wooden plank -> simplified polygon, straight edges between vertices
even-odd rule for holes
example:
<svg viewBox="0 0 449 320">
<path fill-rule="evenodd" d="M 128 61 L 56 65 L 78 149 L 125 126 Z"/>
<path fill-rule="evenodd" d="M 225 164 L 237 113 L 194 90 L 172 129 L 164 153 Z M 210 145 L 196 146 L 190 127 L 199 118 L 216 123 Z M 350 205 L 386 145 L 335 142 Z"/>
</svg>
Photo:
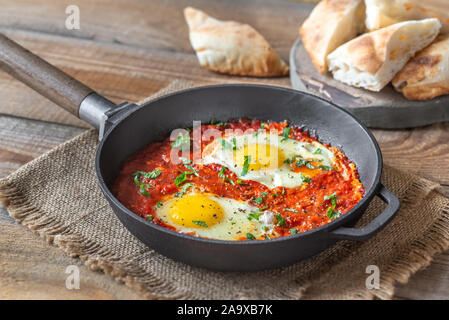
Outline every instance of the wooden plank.
<svg viewBox="0 0 449 320">
<path fill-rule="evenodd" d="M 26 227 L 16 224 L 7 214 L 5 209 L 0 206 L 0 288 L 0 299 L 132 299 L 140 298 L 135 292 L 127 287 L 116 282 L 108 275 L 90 271 L 82 262 L 77 259 L 69 257 L 56 247 L 50 246 L 42 239 L 30 232 Z M 80 290 L 68 290 L 65 285 L 67 276 L 65 272 L 68 266 L 78 266 L 80 276 Z"/>
<path fill-rule="evenodd" d="M 114 101 L 121 102 L 125 100 L 135 102 L 145 98 L 174 80 L 181 78 L 195 81 L 198 85 L 236 82 L 253 83 L 264 83 L 289 87 L 289 81 L 287 77 L 275 79 L 259 79 L 240 77 L 232 77 L 211 72 L 200 67 L 188 40 L 188 29 L 182 14 L 182 9 L 189 4 L 202 8 L 211 14 L 223 19 L 232 19 L 249 23 L 262 32 L 284 59 L 288 62 L 288 51 L 296 36 L 299 23 L 304 17 L 310 5 L 261 1 L 256 16 L 253 12 L 253 3 L 247 0 L 238 2 L 239 10 L 234 10 L 237 1 L 212 2 L 204 0 L 194 1 L 164 1 L 164 6 L 158 1 L 145 2 L 117 0 L 113 2 L 81 0 L 77 2 L 81 12 L 81 30 L 67 30 L 64 25 L 66 4 L 58 1 L 21 1 L 0 1 L 0 30 L 27 48 Z M 0 113 L 74 125 L 85 126 L 82 122 L 3 73 L 0 73 Z"/>
<path fill-rule="evenodd" d="M 16 223 L 8 214 L 5 208 L 0 206 L 0 288 L 0 299 L 112 299 L 139 298 L 134 291 L 116 282 L 110 277 L 100 273 L 92 272 L 77 259 L 71 258 L 55 247 L 49 245 L 42 239 L 30 232 L 27 228 Z M 65 141 L 81 133 L 84 129 L 56 124 L 5 116 L 0 116 L 0 177 L 5 176 L 27 162 L 51 149 Z M 75 265 L 79 267 L 80 273 L 80 290 L 68 290 L 65 286 L 66 276 L 65 271 L 68 265 Z"/>
<path fill-rule="evenodd" d="M 372 130 L 381 147 L 385 163 L 389 164 L 406 171 L 412 172 L 438 182 L 442 184 L 449 185 L 449 143 L 449 122 L 418 128 L 411 130 Z"/>
</svg>

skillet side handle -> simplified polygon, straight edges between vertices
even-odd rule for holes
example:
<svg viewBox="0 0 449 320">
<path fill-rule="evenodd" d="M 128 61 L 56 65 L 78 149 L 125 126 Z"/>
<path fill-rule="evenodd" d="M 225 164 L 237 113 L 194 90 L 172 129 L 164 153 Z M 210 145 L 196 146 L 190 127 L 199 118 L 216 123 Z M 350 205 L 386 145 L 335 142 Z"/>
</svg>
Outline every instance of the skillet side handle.
<svg viewBox="0 0 449 320">
<path fill-rule="evenodd" d="M 94 92 L 93 90 L 37 56 L 0 33 L 0 68 L 15 78 L 32 88 L 39 93 L 73 114 L 79 117 L 79 108 L 83 100 L 90 94 Z"/>
<path fill-rule="evenodd" d="M 390 191 L 381 185 L 379 191 L 377 195 L 385 202 L 387 203 L 387 206 L 383 212 L 367 225 L 361 228 L 353 228 L 341 227 L 329 233 L 331 237 L 340 240 L 351 240 L 362 241 L 367 240 L 372 237 L 385 227 L 393 218 L 397 213 L 399 211 L 400 205 L 399 199 Z"/>
</svg>

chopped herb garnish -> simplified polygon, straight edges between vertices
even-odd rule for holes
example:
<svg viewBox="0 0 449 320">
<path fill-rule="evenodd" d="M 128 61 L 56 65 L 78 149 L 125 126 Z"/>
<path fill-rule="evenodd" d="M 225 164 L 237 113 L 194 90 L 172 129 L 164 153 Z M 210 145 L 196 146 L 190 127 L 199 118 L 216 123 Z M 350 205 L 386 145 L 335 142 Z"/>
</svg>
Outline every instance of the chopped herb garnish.
<svg viewBox="0 0 449 320">
<path fill-rule="evenodd" d="M 225 168 L 224 165 L 218 174 L 218 175 L 220 178 L 224 178 L 227 176 L 224 174 L 226 170 L 226 166 Z"/>
<path fill-rule="evenodd" d="M 306 165 L 307 169 L 308 168 L 312 170 L 317 168 L 314 166 L 310 163 L 310 162 L 307 162 Z"/>
<path fill-rule="evenodd" d="M 159 208 L 163 206 L 163 202 L 160 200 L 159 200 L 156 205 L 157 208 Z"/>
<path fill-rule="evenodd" d="M 336 192 L 332 193 L 334 194 L 324 196 L 324 200 L 331 200 L 332 205 L 335 209 L 336 205 L 336 200 L 339 198 L 336 196 Z"/>
<path fill-rule="evenodd" d="M 220 122 L 216 124 L 217 127 L 226 126 L 227 124 L 227 122 Z"/>
<path fill-rule="evenodd" d="M 234 181 L 228 178 L 228 177 L 225 173 L 225 172 L 227 169 L 227 168 L 223 166 L 221 170 L 218 174 L 219 177 L 223 179 L 223 181 L 229 183 L 233 185 L 235 185 Z"/>
<path fill-rule="evenodd" d="M 254 202 L 258 204 L 262 204 L 263 202 L 263 198 L 261 197 L 257 197 L 259 198 L 255 198 L 254 201 Z"/>
<path fill-rule="evenodd" d="M 204 221 L 200 221 L 192 220 L 193 223 L 200 226 L 207 228 L 208 226 Z"/>
<path fill-rule="evenodd" d="M 185 171 L 187 172 L 183 172 L 179 175 L 177 177 L 174 182 L 174 184 L 178 187 L 187 179 L 187 175 L 195 174 L 193 173 L 195 172 L 191 172 Z"/>
<path fill-rule="evenodd" d="M 291 229 L 290 230 L 290 234 L 292 235 L 297 234 L 298 230 L 299 229 L 293 228 Z"/>
<path fill-rule="evenodd" d="M 264 198 L 268 196 L 268 193 L 266 192 L 261 192 L 261 196 Z"/>
<path fill-rule="evenodd" d="M 190 138 L 189 134 L 185 134 L 179 133 L 178 136 L 177 140 L 174 142 L 173 141 L 172 147 L 177 148 L 179 148 L 185 150 L 190 148 Z"/>
<path fill-rule="evenodd" d="M 322 149 L 318 148 L 312 153 L 315 154 L 321 154 L 322 153 Z"/>
<path fill-rule="evenodd" d="M 243 168 L 241 174 L 241 176 L 243 176 L 247 174 L 249 168 L 250 158 L 251 158 L 250 155 L 246 155 L 245 157 L 244 155 L 244 161 Z"/>
<path fill-rule="evenodd" d="M 323 165 L 321 165 L 319 166 L 317 167 L 324 170 L 331 171 L 332 169 L 332 167 Z"/>
<path fill-rule="evenodd" d="M 260 128 L 263 129 L 264 129 L 266 124 L 262 122 Z"/>
<path fill-rule="evenodd" d="M 290 164 L 293 163 L 294 159 L 297 158 L 304 158 L 300 155 L 292 155 L 292 156 L 284 160 L 284 163 Z"/>
<path fill-rule="evenodd" d="M 249 233 L 247 233 L 246 236 L 247 240 L 255 240 L 256 238 L 253 234 Z"/>
<path fill-rule="evenodd" d="M 333 208 L 334 207 L 329 207 L 326 213 L 327 217 L 331 219 L 335 219 L 339 217 L 341 213 Z"/>
<path fill-rule="evenodd" d="M 225 149 L 233 149 L 233 146 L 228 142 L 224 139 L 220 138 L 222 139 L 220 139 L 222 147 Z"/>
<path fill-rule="evenodd" d="M 265 234 L 265 239 L 271 239 L 271 237 L 267 234 L 266 236 Z"/>
<path fill-rule="evenodd" d="M 283 210 L 293 212 L 298 212 L 298 210 L 289 208 L 286 208 Z"/>
<path fill-rule="evenodd" d="M 262 215 L 262 211 L 259 209 L 255 211 L 250 213 L 247 217 L 249 221 L 253 220 L 253 219 L 258 221 L 260 216 Z"/>
<path fill-rule="evenodd" d="M 188 188 L 194 185 L 192 183 L 188 183 L 184 185 L 181 192 L 180 190 L 179 192 L 175 193 L 175 197 L 180 197 L 186 193 Z"/>
<path fill-rule="evenodd" d="M 242 185 L 246 185 L 249 183 L 244 182 L 240 179 L 237 179 L 237 184 Z"/>
<path fill-rule="evenodd" d="M 276 214 L 275 216 L 277 219 L 277 225 L 279 226 L 283 226 L 285 223 L 285 218 L 280 214 Z"/>
<path fill-rule="evenodd" d="M 311 180 L 312 179 L 306 176 L 302 173 L 300 173 L 300 177 L 303 183 L 310 183 Z"/>
<path fill-rule="evenodd" d="M 152 224 L 153 222 L 153 216 L 152 215 L 148 215 L 147 217 L 147 221 L 151 222 Z"/>
<path fill-rule="evenodd" d="M 142 176 L 145 178 L 150 179 L 155 179 L 160 175 L 162 171 L 160 169 L 156 168 L 155 170 L 147 172 L 141 171 L 136 171 L 133 175 L 134 178 L 141 175 Z"/>
<path fill-rule="evenodd" d="M 286 126 L 288 127 L 284 128 L 283 132 L 283 136 L 282 134 L 283 138 L 282 137 L 281 142 L 285 141 L 289 138 L 290 130 L 291 132 L 291 127 Z"/>
</svg>

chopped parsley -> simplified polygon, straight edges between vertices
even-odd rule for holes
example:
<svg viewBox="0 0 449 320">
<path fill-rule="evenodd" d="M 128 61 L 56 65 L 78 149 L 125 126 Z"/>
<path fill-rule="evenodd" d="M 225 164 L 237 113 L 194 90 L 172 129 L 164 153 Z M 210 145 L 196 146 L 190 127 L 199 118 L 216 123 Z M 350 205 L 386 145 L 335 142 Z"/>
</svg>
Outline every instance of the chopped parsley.
<svg viewBox="0 0 449 320">
<path fill-rule="evenodd" d="M 303 183 L 310 183 L 311 180 L 312 179 L 306 176 L 302 173 L 300 173 L 300 177 Z"/>
<path fill-rule="evenodd" d="M 292 155 L 292 156 L 284 160 L 284 163 L 289 164 L 293 163 L 294 159 L 297 158 L 304 158 L 300 155 Z"/>
<path fill-rule="evenodd" d="M 247 240 L 255 240 L 256 238 L 253 234 L 249 233 L 247 233 L 246 236 Z"/>
<path fill-rule="evenodd" d="M 268 193 L 266 192 L 261 192 L 261 196 L 264 198 L 268 196 Z"/>
<path fill-rule="evenodd" d="M 227 141 L 226 140 L 221 138 L 221 144 L 224 149 L 236 150 L 237 148 L 236 144 L 236 140 L 235 136 L 232 140 L 232 144 Z"/>
<path fill-rule="evenodd" d="M 153 216 L 152 215 L 148 215 L 147 217 L 147 221 L 151 222 L 152 224 L 153 222 Z"/>
<path fill-rule="evenodd" d="M 179 133 L 177 139 L 172 145 L 173 148 L 178 148 L 184 150 L 189 149 L 190 147 L 190 138 L 189 134 L 187 134 Z"/>
<path fill-rule="evenodd" d="M 177 177 L 174 182 L 174 184 L 178 187 L 184 182 L 187 180 L 187 175 L 190 175 L 195 173 L 196 172 L 191 172 L 185 171 L 187 172 L 183 172 L 179 175 Z"/>
<path fill-rule="evenodd" d="M 293 228 L 291 229 L 290 230 L 290 234 L 292 235 L 297 234 L 298 230 L 299 229 Z"/>
<path fill-rule="evenodd" d="M 200 226 L 207 228 L 208 228 L 208 225 L 203 221 L 192 220 L 193 223 Z"/>
<path fill-rule="evenodd" d="M 218 127 L 224 126 L 223 127 L 227 125 L 227 122 L 220 122 L 215 125 Z"/>
<path fill-rule="evenodd" d="M 160 175 L 162 171 L 160 169 L 156 168 L 155 170 L 147 172 L 141 171 L 136 171 L 133 175 L 134 179 L 137 176 L 143 176 L 144 178 L 151 179 L 155 179 Z"/>
<path fill-rule="evenodd" d="M 160 200 L 159 200 L 156 205 L 157 208 L 159 208 L 163 206 L 163 202 Z"/>
<path fill-rule="evenodd" d="M 326 216 L 331 219 L 335 219 L 339 217 L 341 214 L 341 212 L 336 210 L 336 202 L 338 198 L 336 195 L 336 192 L 334 192 L 334 193 L 330 195 L 324 196 L 324 200 L 331 200 L 331 206 L 327 209 Z"/>
<path fill-rule="evenodd" d="M 331 219 L 335 219 L 339 217 L 341 213 L 338 211 L 334 209 L 336 208 L 330 207 L 329 207 L 326 213 L 327 217 Z"/>
<path fill-rule="evenodd" d="M 283 136 L 282 134 L 283 138 L 281 139 L 281 143 L 282 142 L 286 141 L 289 137 L 290 131 L 291 131 L 291 127 L 287 126 L 288 127 L 284 128 L 283 132 Z"/>
<path fill-rule="evenodd" d="M 193 186 L 193 184 L 192 183 L 188 183 L 183 186 L 182 191 L 180 191 L 176 193 L 175 192 L 175 197 L 180 197 L 186 193 L 188 188 Z"/>
<path fill-rule="evenodd" d="M 322 149 L 318 148 L 312 153 L 315 154 L 321 154 L 322 153 Z"/>
<path fill-rule="evenodd" d="M 276 214 L 275 216 L 277 219 L 277 224 L 278 226 L 282 226 L 284 225 L 286 220 L 285 219 L 281 214 Z"/>
<path fill-rule="evenodd" d="M 255 203 L 259 204 L 259 205 L 263 203 L 263 198 L 261 197 L 257 197 L 259 198 L 255 198 L 254 201 Z"/>
<path fill-rule="evenodd" d="M 263 121 L 260 126 L 261 129 L 264 129 L 266 124 L 267 123 L 263 123 Z"/>
<path fill-rule="evenodd" d="M 336 200 L 339 198 L 336 196 L 336 192 L 332 193 L 334 194 L 324 196 L 324 200 L 331 200 L 331 203 L 334 208 L 336 207 Z"/>
<path fill-rule="evenodd" d="M 227 169 L 227 168 L 223 166 L 219 173 L 218 174 L 219 177 L 223 179 L 223 181 L 232 184 L 230 185 L 235 185 L 234 181 L 228 178 L 228 177 L 225 173 Z"/>
<path fill-rule="evenodd" d="M 258 221 L 260 216 L 262 215 L 262 211 L 259 209 L 255 210 L 257 211 L 251 212 L 247 217 L 249 221 L 253 220 L 253 219 Z"/>
<path fill-rule="evenodd" d="M 244 161 L 243 168 L 241 174 L 241 176 L 245 176 L 248 172 L 250 160 L 250 157 L 251 159 L 250 155 L 245 155 L 244 157 Z"/>
</svg>

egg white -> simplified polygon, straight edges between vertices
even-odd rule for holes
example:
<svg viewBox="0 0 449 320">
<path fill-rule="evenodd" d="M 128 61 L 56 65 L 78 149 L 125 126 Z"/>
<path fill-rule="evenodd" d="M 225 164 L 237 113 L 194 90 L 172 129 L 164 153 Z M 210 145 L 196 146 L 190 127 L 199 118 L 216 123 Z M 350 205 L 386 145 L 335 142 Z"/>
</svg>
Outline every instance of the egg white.
<svg viewBox="0 0 449 320">
<path fill-rule="evenodd" d="M 229 135 L 224 138 L 226 147 L 225 148 L 220 140 L 215 140 L 206 147 L 203 153 L 201 164 L 205 165 L 210 164 L 219 164 L 226 167 L 237 175 L 241 180 L 251 180 L 256 181 L 270 188 L 278 187 L 280 186 L 290 188 L 301 186 L 304 183 L 302 173 L 291 171 L 289 165 L 285 163 L 279 163 L 275 168 L 262 168 L 259 170 L 250 170 L 244 175 L 242 175 L 242 167 L 235 162 L 235 153 L 246 145 L 255 144 L 262 146 L 267 144 L 277 148 L 282 152 L 285 158 L 289 158 L 295 155 L 300 155 L 304 159 L 318 159 L 322 165 L 333 167 L 335 160 L 335 154 L 319 142 L 302 142 L 292 139 L 286 139 L 274 133 L 269 133 L 261 132 L 258 134 Z M 321 150 L 319 154 L 314 153 L 317 149 Z M 235 146 L 236 151 L 228 146 Z"/>
<path fill-rule="evenodd" d="M 173 221 L 170 211 L 173 207 L 181 198 L 172 197 L 165 201 L 161 207 L 156 209 L 156 217 L 165 223 L 176 228 L 177 231 L 181 233 L 195 234 L 197 236 L 222 240 L 236 240 L 242 237 L 246 238 L 247 234 L 251 233 L 256 239 L 272 233 L 274 228 L 275 221 L 273 213 L 269 211 L 265 211 L 260 215 L 258 219 L 249 219 L 248 215 L 253 212 L 257 212 L 258 208 L 245 202 L 229 198 L 220 197 L 215 195 L 203 193 L 197 193 L 193 192 L 182 195 L 182 197 L 187 197 L 200 194 L 205 197 L 219 204 L 223 210 L 224 214 L 223 218 L 217 223 L 211 226 L 205 227 L 197 227 L 193 228 L 180 225 Z M 199 216 L 198 212 L 185 212 L 188 217 Z M 185 211 L 192 210 L 196 210 L 193 208 L 185 208 Z"/>
</svg>

